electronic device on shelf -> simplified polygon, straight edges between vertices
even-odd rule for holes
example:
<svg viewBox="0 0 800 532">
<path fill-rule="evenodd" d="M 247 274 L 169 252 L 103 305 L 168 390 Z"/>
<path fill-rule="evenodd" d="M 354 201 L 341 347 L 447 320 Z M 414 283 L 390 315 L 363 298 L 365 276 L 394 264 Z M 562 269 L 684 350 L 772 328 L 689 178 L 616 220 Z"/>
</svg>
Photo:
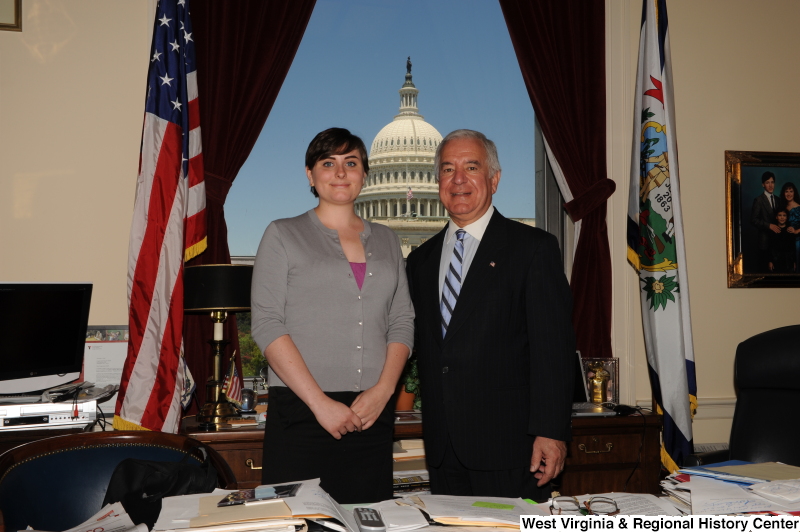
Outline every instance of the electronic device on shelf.
<svg viewBox="0 0 800 532">
<path fill-rule="evenodd" d="M 77 403 L 70 401 L 58 403 L 12 404 L 0 404 L 0 432 L 19 430 L 24 430 L 59 427 L 74 425 L 86 425 L 93 422 L 97 419 L 97 402 L 93 400 Z"/>
</svg>

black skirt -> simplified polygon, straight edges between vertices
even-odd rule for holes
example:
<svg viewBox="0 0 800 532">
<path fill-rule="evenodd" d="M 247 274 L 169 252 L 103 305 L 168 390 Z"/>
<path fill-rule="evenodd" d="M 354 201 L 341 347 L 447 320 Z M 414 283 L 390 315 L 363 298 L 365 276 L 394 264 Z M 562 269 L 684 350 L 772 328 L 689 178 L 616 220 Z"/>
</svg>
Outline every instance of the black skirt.
<svg viewBox="0 0 800 532">
<path fill-rule="evenodd" d="M 394 421 L 393 402 L 389 401 L 375 424 L 366 431 L 347 433 L 338 441 L 319 424 L 308 406 L 287 387 L 269 387 L 269 407 L 265 430 L 262 467 L 262 484 L 272 484 L 320 478 L 322 488 L 339 503 L 371 503 L 392 498 L 392 448 Z M 350 406 L 359 392 L 325 392 L 330 398 Z"/>
</svg>

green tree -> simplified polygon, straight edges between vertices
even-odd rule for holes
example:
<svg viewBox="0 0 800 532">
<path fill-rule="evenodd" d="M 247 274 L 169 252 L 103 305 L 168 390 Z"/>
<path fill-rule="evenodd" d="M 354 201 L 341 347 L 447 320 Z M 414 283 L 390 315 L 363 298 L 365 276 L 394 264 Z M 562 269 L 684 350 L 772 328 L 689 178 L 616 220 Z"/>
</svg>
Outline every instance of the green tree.
<svg viewBox="0 0 800 532">
<path fill-rule="evenodd" d="M 268 365 L 264 356 L 250 334 L 251 330 L 250 323 L 250 313 L 237 313 L 236 317 L 237 322 L 240 352 L 244 377 L 252 377 L 259 376 L 261 369 Z"/>
</svg>

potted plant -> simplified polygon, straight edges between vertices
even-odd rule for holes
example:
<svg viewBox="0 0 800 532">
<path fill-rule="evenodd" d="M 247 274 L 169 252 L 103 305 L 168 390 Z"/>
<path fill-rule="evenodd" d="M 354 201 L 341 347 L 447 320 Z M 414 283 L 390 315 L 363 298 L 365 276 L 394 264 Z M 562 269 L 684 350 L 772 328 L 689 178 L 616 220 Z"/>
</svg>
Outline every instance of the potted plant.
<svg viewBox="0 0 800 532">
<path fill-rule="evenodd" d="M 398 396 L 396 406 L 396 410 L 417 410 L 421 409 L 420 386 L 416 355 L 412 355 L 408 360 L 400 379 L 398 386 Z"/>
</svg>

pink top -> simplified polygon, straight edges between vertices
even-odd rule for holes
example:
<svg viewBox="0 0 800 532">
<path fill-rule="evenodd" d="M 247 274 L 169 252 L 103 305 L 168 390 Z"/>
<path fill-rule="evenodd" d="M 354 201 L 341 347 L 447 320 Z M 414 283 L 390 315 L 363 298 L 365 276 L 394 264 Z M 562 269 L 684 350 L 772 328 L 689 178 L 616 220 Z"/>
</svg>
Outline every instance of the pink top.
<svg viewBox="0 0 800 532">
<path fill-rule="evenodd" d="M 349 262 L 354 275 L 355 279 L 360 290 L 362 289 L 363 283 L 365 277 L 366 269 L 366 263 L 361 263 Z"/>
</svg>

